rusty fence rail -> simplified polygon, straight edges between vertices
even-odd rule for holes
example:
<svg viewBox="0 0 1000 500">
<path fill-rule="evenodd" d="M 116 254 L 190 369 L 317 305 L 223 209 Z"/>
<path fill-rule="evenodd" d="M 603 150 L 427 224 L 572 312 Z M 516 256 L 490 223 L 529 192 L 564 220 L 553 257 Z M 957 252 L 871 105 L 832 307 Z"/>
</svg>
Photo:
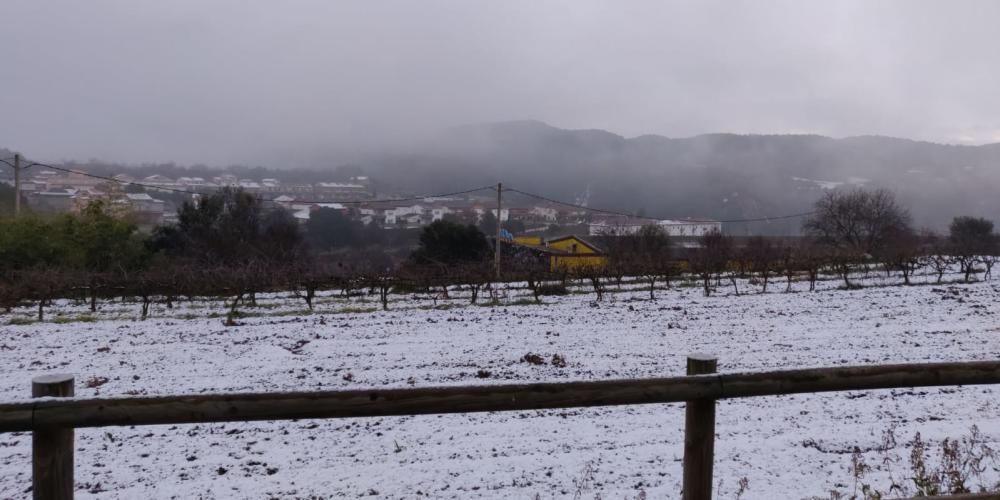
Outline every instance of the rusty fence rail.
<svg viewBox="0 0 1000 500">
<path fill-rule="evenodd" d="M 804 369 L 740 374 L 716 374 L 716 358 L 699 354 L 688 357 L 687 376 L 630 380 L 590 381 L 407 389 L 258 393 L 118 398 L 73 398 L 73 377 L 69 375 L 49 375 L 33 379 L 32 394 L 37 400 L 0 405 L 0 432 L 33 432 L 33 493 L 35 498 L 64 499 L 73 497 L 73 432 L 74 428 L 272 420 L 344 418 L 529 410 L 686 402 L 683 486 L 683 499 L 711 499 L 715 425 L 715 401 L 721 399 L 842 391 L 941 386 L 1000 384 L 1000 361 L 934 363 Z"/>
</svg>

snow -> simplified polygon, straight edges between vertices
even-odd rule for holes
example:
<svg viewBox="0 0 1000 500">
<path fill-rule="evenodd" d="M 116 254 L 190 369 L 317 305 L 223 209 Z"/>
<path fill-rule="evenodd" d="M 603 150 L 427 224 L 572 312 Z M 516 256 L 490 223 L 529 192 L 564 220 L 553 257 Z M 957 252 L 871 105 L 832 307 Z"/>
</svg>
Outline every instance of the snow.
<svg viewBox="0 0 1000 500">
<path fill-rule="evenodd" d="M 57 371 L 77 375 L 77 396 L 117 396 L 192 393 L 432 386 L 654 377 L 683 374 L 685 356 L 696 351 L 718 354 L 722 373 L 813 367 L 911 362 L 992 360 L 1000 357 L 1000 329 L 995 314 L 1000 282 L 885 287 L 886 279 L 872 275 L 860 290 L 839 290 L 837 280 L 822 281 L 817 293 L 798 282 L 790 294 L 777 279 L 765 295 L 744 281 L 738 298 L 727 287 L 707 299 L 695 285 L 658 291 L 654 302 L 640 284 L 612 287 L 601 304 L 584 288 L 564 297 L 544 297 L 544 305 L 514 305 L 527 291 L 506 290 L 500 307 L 471 306 L 458 290 L 448 300 L 428 295 L 394 296 L 386 312 L 370 297 L 346 298 L 331 292 L 318 298 L 317 311 L 308 315 L 302 300 L 284 296 L 262 297 L 237 327 L 223 327 L 224 304 L 205 300 L 156 307 L 148 321 L 136 321 L 139 305 L 106 302 L 91 323 L 85 304 L 57 301 L 55 322 L 0 326 L 0 401 L 27 401 L 32 377 Z M 87 429 L 77 430 L 76 475 L 78 498 L 287 498 L 376 496 L 382 498 L 639 498 L 678 498 L 683 450 L 683 404 L 481 414 Z M 819 394 L 720 401 L 718 405 L 715 477 L 719 498 L 734 498 L 741 477 L 750 484 L 742 499 L 828 497 L 831 489 L 851 494 L 850 450 L 874 448 L 891 426 L 900 440 L 896 453 L 907 457 L 906 444 L 918 430 L 928 442 L 966 435 L 975 424 L 995 449 L 1000 438 L 1000 402 L 989 385 Z M 30 433 L 0 434 L 0 498 L 28 498 L 30 482 Z M 566 368 L 519 362 L 527 352 L 566 356 Z M 89 389 L 84 382 L 92 377 L 109 377 L 107 384 Z M 998 477 L 994 462 L 982 482 L 992 485 Z M 876 471 L 870 481 L 882 487 L 886 471 Z M 881 462 L 874 452 L 865 453 L 869 465 Z M 33 310 L 24 307 L 14 314 L 28 318 Z M 489 370 L 490 378 L 477 378 L 478 370 Z"/>
</svg>

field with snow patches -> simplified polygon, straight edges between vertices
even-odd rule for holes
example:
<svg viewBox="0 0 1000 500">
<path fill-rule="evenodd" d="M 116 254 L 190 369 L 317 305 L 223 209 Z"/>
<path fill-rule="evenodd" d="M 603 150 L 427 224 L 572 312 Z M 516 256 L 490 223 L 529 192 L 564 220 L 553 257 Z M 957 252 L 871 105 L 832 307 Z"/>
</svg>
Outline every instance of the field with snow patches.
<svg viewBox="0 0 1000 500">
<path fill-rule="evenodd" d="M 304 301 L 286 296 L 266 296 L 234 327 L 223 327 L 224 303 L 201 300 L 154 308 L 151 319 L 138 322 L 139 304 L 106 301 L 93 317 L 84 304 L 60 300 L 43 323 L 21 324 L 35 312 L 28 307 L 0 317 L 0 401 L 26 401 L 32 376 L 58 371 L 77 375 L 77 396 L 114 396 L 220 392 L 379 388 L 652 377 L 683 374 L 686 355 L 697 351 L 718 354 L 721 372 L 912 362 L 1000 359 L 1000 282 L 885 287 L 882 278 L 859 279 L 866 289 L 839 291 L 837 280 L 823 281 L 816 293 L 800 282 L 787 294 L 783 282 L 774 282 L 766 295 L 743 281 L 739 298 L 727 286 L 708 299 L 694 285 L 658 291 L 654 302 L 640 284 L 611 287 L 603 302 L 596 303 L 586 287 L 566 297 L 545 297 L 542 305 L 522 305 L 525 290 L 504 290 L 500 307 L 471 306 L 458 290 L 448 299 L 423 295 L 393 295 L 389 311 L 381 311 L 375 298 L 323 295 L 313 313 L 304 312 Z M 76 478 L 79 498 L 447 498 L 598 499 L 677 498 L 681 480 L 683 404 L 508 413 L 88 429 L 77 430 Z M 892 452 L 906 460 L 908 443 L 917 431 L 929 441 L 966 435 L 975 424 L 994 448 L 1000 448 L 1000 388 L 979 386 L 772 397 L 721 401 L 717 409 L 716 478 L 718 498 L 736 498 L 741 477 L 749 482 L 742 499 L 829 497 L 831 489 L 850 494 L 855 484 L 848 470 L 852 449 L 872 450 L 891 426 L 899 439 Z M 0 498 L 30 497 L 30 433 L 0 434 Z M 568 366 L 533 365 L 520 361 L 527 352 L 565 356 Z M 1000 464 L 990 462 L 981 483 L 995 485 Z M 875 471 L 866 481 L 885 488 L 887 471 Z M 864 453 L 869 465 L 882 462 L 874 450 Z"/>
</svg>

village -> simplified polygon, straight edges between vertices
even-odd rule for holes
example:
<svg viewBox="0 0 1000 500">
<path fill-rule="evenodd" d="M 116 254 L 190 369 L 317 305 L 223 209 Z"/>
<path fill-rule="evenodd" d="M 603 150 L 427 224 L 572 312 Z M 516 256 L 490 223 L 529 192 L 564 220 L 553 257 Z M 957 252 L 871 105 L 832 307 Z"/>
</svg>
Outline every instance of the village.
<svg viewBox="0 0 1000 500">
<path fill-rule="evenodd" d="M 545 252 L 601 254 L 602 250 L 587 241 L 586 237 L 610 237 L 636 234 L 643 226 L 654 224 L 681 246 L 697 246 L 698 237 L 723 230 L 721 222 L 706 218 L 692 218 L 660 220 L 622 215 L 596 214 L 586 208 L 551 202 L 523 203 L 498 209 L 492 193 L 433 197 L 411 196 L 407 193 L 377 194 L 368 176 L 352 176 L 347 181 L 306 183 L 286 182 L 273 177 L 254 179 L 224 173 L 207 179 L 203 177 L 168 177 L 158 174 L 138 177 L 123 173 L 108 177 L 95 176 L 82 169 L 50 169 L 40 168 L 21 179 L 19 189 L 26 206 L 33 212 L 41 214 L 78 213 L 93 202 L 102 200 L 111 212 L 132 222 L 143 232 L 151 232 L 156 226 L 176 224 L 179 207 L 187 201 L 196 203 L 202 197 L 224 188 L 238 189 L 258 196 L 266 208 L 287 210 L 304 230 L 315 211 L 323 209 L 334 210 L 351 220 L 384 230 L 413 230 L 441 220 L 484 226 L 494 227 L 498 219 L 502 225 L 501 238 L 511 243 L 536 249 L 547 248 Z M 0 181 L 15 186 L 14 178 L 0 179 Z M 571 244 L 558 244 L 572 237 Z"/>
</svg>

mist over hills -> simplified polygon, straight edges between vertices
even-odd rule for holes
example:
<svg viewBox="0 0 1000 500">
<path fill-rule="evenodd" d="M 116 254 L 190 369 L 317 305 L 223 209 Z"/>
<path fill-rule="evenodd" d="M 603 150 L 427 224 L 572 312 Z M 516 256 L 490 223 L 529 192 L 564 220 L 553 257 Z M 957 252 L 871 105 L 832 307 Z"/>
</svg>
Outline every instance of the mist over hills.
<svg viewBox="0 0 1000 500">
<path fill-rule="evenodd" d="M 1000 220 L 1000 198 L 995 195 L 1000 182 L 1000 143 L 976 146 L 936 144 L 889 137 L 863 136 L 838 139 L 816 135 L 757 135 L 711 134 L 676 139 L 651 134 L 630 138 L 601 130 L 566 130 L 537 121 L 513 121 L 462 126 L 448 129 L 418 144 L 381 152 L 350 155 L 349 163 L 339 154 L 337 160 L 312 158 L 286 163 L 310 165 L 310 170 L 292 169 L 280 174 L 290 178 L 320 180 L 362 174 L 370 175 L 379 194 L 400 193 L 417 194 L 438 193 L 503 182 L 507 186 L 565 201 L 662 218 L 709 217 L 724 220 L 770 217 L 806 212 L 826 188 L 855 185 L 891 188 L 911 211 L 916 226 L 942 230 L 955 215 L 974 215 Z M 797 234 L 801 223 L 798 218 L 763 222 L 725 224 L 731 234 Z M 142 171 L 178 176 L 190 171 L 203 176 L 216 169 L 203 166 L 179 167 L 171 164 L 130 167 Z M 91 161 L 77 166 L 105 174 L 122 171 L 127 166 Z M 275 168 L 224 167 L 246 176 L 279 174 Z M 535 201 L 511 193 L 508 198 L 513 206 L 527 206 Z"/>
<path fill-rule="evenodd" d="M 384 188 L 421 192 L 432 192 L 500 182 L 513 187 L 566 201 L 585 201 L 591 206 L 667 218 L 703 216 L 726 220 L 775 216 L 808 211 L 825 189 L 846 184 L 891 188 L 911 210 L 916 226 L 943 229 L 953 216 L 966 214 L 994 218 L 1000 214 L 1000 200 L 994 194 L 1000 183 L 1000 144 L 973 146 L 948 145 L 886 137 L 864 136 L 837 139 L 816 135 L 757 135 L 709 134 L 686 138 L 671 138 L 649 134 L 629 139 L 603 130 L 564 130 L 536 121 L 517 121 L 464 126 L 451 129 L 433 141 L 410 152 L 365 161 L 363 166 Z M 727 230 L 737 233 L 797 234 L 800 220 L 728 224 Z"/>
</svg>

